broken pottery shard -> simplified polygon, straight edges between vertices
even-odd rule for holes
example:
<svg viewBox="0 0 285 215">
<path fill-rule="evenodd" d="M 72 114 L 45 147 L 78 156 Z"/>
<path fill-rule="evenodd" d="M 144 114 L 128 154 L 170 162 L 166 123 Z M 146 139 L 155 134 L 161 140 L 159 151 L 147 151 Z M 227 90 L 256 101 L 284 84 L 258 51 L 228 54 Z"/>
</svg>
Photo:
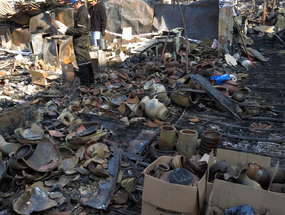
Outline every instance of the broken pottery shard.
<svg viewBox="0 0 285 215">
<path fill-rule="evenodd" d="M 26 193 L 25 193 L 17 199 L 13 205 L 13 207 L 14 211 L 18 214 L 24 215 L 28 215 L 32 213 L 33 211 L 38 212 L 40 212 L 51 208 L 56 206 L 57 202 L 49 198 L 47 192 L 39 187 L 35 187 L 34 190 L 34 194 L 31 196 Z"/>
<path fill-rule="evenodd" d="M 236 119 L 241 120 L 241 118 L 240 114 L 242 111 L 240 107 L 236 104 L 231 101 L 230 99 L 225 96 L 220 92 L 212 86 L 208 80 L 202 76 L 198 74 L 193 74 L 195 75 L 191 75 L 190 78 L 197 82 L 214 101 L 221 105 L 222 108 L 236 118 Z"/>
<path fill-rule="evenodd" d="M 53 200 L 49 198 L 47 192 L 42 189 L 38 187 L 35 187 L 35 193 L 30 199 L 32 202 L 33 206 L 33 210 L 37 212 L 43 211 L 51 208 L 56 206 L 57 205 L 56 201 Z"/>
<path fill-rule="evenodd" d="M 61 161 L 61 155 L 53 140 L 45 136 L 38 143 L 35 150 L 31 156 L 27 159 L 23 159 L 24 163 L 29 167 L 34 170 L 40 172 L 46 172 L 50 171 L 54 169 L 58 166 Z"/>
<path fill-rule="evenodd" d="M 21 129 L 20 132 L 21 136 L 26 139 L 29 140 L 40 140 L 44 134 L 43 130 L 39 124 L 35 123 L 33 123 L 30 128 L 25 129 Z"/>
<path fill-rule="evenodd" d="M 122 150 L 116 147 L 114 152 L 113 153 L 114 157 L 113 157 L 109 160 L 108 167 L 108 171 L 113 177 L 107 182 L 99 186 L 99 193 L 97 196 L 93 196 L 93 198 L 86 202 L 86 206 L 87 205 L 93 208 L 106 210 L 110 202 L 116 186 L 116 182 L 119 174 L 121 158 L 122 154 Z M 85 198 L 84 195 L 83 198 Z"/>
</svg>

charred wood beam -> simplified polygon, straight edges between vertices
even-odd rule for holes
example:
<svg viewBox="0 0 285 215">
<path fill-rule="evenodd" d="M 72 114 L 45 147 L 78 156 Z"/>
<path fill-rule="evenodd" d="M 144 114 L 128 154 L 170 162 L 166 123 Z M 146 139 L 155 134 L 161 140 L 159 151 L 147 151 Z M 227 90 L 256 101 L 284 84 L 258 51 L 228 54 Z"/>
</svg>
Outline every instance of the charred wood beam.
<svg viewBox="0 0 285 215">
<path fill-rule="evenodd" d="M 229 137 L 235 139 L 241 139 L 251 141 L 257 141 L 270 142 L 281 143 L 279 144 L 284 143 L 285 143 L 285 139 L 282 140 L 280 139 L 281 140 L 262 138 L 249 137 L 247 136 L 237 135 L 222 133 L 222 136 L 227 137 Z"/>
<path fill-rule="evenodd" d="M 216 124 L 228 127 L 232 127 L 242 129 L 248 130 L 249 128 L 250 127 L 235 125 L 237 124 L 232 124 L 226 123 L 219 121 L 213 121 L 213 119 L 210 120 L 206 118 L 200 117 L 198 118 L 201 120 L 207 121 L 206 123 L 212 122 L 210 123 L 212 124 Z M 285 131 L 285 128 L 271 128 L 265 129 L 261 128 L 256 130 L 261 131 L 275 131 L 277 132 L 281 131 Z M 182 114 L 183 118 L 190 118 L 195 116 L 183 115 L 185 116 L 183 116 Z"/>
<path fill-rule="evenodd" d="M 245 119 L 250 120 L 263 120 L 272 121 L 281 122 L 285 122 L 285 119 L 278 118 L 266 117 L 249 117 Z"/>
<path fill-rule="evenodd" d="M 195 75 L 191 75 L 190 78 L 197 82 L 205 91 L 219 106 L 234 117 L 235 119 L 240 120 L 241 120 L 241 114 L 242 110 L 240 108 L 237 104 L 232 102 L 229 98 L 225 96 L 212 86 L 208 80 L 202 76 L 198 74 L 193 74 Z"/>
<path fill-rule="evenodd" d="M 285 122 L 285 119 L 281 118 L 265 117 L 249 117 L 242 119 L 245 120 L 255 120 L 264 121 L 264 120 L 268 121 L 281 122 Z M 213 116 L 213 115 L 227 117 L 230 117 L 224 114 L 212 113 L 211 114 L 211 115 L 207 115 L 206 113 L 202 113 L 200 114 L 204 117 L 210 117 L 208 118 L 213 119 L 212 115 Z M 199 114 L 201 113 L 196 112 L 195 115 L 186 114 L 183 116 L 191 118 L 192 117 L 198 117 L 200 118 Z"/>
</svg>

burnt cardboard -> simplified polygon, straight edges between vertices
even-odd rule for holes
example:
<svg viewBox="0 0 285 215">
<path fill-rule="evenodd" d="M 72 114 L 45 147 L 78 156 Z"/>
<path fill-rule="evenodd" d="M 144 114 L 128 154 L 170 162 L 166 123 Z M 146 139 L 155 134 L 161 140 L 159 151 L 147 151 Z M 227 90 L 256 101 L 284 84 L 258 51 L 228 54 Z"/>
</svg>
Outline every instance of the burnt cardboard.
<svg viewBox="0 0 285 215">
<path fill-rule="evenodd" d="M 54 80 L 59 78 L 60 77 L 56 74 L 48 72 L 42 71 L 37 71 L 33 70 L 35 71 L 29 71 L 31 75 L 32 83 L 39 85 L 46 86 L 51 84 Z"/>
<path fill-rule="evenodd" d="M 193 215 L 198 215 L 203 209 L 205 193 L 206 185 L 206 173 L 200 180 L 200 181 L 191 186 L 187 186 L 169 183 L 149 175 L 147 173 L 151 169 L 155 167 L 159 162 L 170 164 L 172 156 L 161 156 L 144 170 L 144 182 L 142 198 L 142 215 L 166 215 L 170 214 Z"/>
<path fill-rule="evenodd" d="M 73 64 L 71 63 L 67 64 L 63 64 L 61 65 L 62 69 L 63 83 L 72 83 L 74 80 L 75 76 L 73 66 Z"/>
<path fill-rule="evenodd" d="M 220 162 L 218 161 L 224 160 L 228 165 L 232 166 L 237 164 L 243 161 L 246 162 L 253 162 L 257 163 L 267 169 L 269 169 L 269 168 L 271 164 L 271 157 L 264 156 L 248 153 L 224 149 L 217 149 L 217 154 L 215 158 L 213 157 L 213 153 L 210 154 L 208 165 L 207 177 L 205 202 L 207 203 L 209 200 L 210 195 L 213 187 L 213 183 L 212 182 L 208 182 L 208 179 L 209 169 L 214 162 Z M 241 185 L 244 186 L 246 185 Z"/>
<path fill-rule="evenodd" d="M 211 192 L 207 209 L 205 215 L 215 215 L 214 210 L 220 210 L 224 211 L 224 210 L 244 204 L 250 205 L 252 207 L 260 214 L 266 214 L 275 215 L 279 215 L 284 213 L 285 195 L 282 195 L 261 189 L 257 189 L 246 186 L 225 181 L 216 179 L 214 180 L 212 192 Z"/>
</svg>

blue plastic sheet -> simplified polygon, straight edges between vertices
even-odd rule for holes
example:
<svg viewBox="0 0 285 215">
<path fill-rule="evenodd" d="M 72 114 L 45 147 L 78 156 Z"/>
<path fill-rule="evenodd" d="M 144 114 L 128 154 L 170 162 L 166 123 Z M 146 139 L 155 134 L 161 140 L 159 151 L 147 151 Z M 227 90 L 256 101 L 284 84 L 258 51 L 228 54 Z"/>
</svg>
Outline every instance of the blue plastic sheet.
<svg viewBox="0 0 285 215">
<path fill-rule="evenodd" d="M 231 79 L 229 74 L 224 74 L 226 75 L 219 75 L 211 77 L 211 80 L 215 80 L 217 84 L 217 85 L 221 85 L 223 81 L 230 80 Z"/>
</svg>

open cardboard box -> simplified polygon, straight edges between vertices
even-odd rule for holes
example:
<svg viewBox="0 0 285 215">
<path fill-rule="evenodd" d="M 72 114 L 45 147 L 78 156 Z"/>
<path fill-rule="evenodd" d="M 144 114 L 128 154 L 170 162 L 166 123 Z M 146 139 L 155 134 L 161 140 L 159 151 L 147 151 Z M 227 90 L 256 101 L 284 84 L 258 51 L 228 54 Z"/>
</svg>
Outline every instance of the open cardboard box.
<svg viewBox="0 0 285 215">
<path fill-rule="evenodd" d="M 44 86 L 50 85 L 53 81 L 59 78 L 60 77 L 56 74 L 48 72 L 42 71 L 37 71 L 33 70 L 35 71 L 29 71 L 31 75 L 32 83 Z"/>
<path fill-rule="evenodd" d="M 170 164 L 172 156 L 161 156 L 144 170 L 144 182 L 142 198 L 142 215 L 166 215 L 170 214 L 193 215 L 200 215 L 203 208 L 205 195 L 206 183 L 206 173 L 198 182 L 191 186 L 187 186 L 176 184 L 169 183 L 154 177 L 147 174 L 149 170 L 153 168 L 160 162 Z"/>
<path fill-rule="evenodd" d="M 260 214 L 280 215 L 285 213 L 284 211 L 285 195 L 281 195 L 277 193 L 270 192 L 262 189 L 257 189 L 246 186 L 225 181 L 216 179 L 213 184 L 213 188 L 210 196 L 207 209 L 205 215 L 223 214 L 224 210 L 238 206 L 244 204 L 248 205 L 252 207 Z"/>
<path fill-rule="evenodd" d="M 208 181 L 209 175 L 209 171 L 210 167 L 215 163 L 213 162 L 218 162 L 223 160 L 225 161 L 227 165 L 232 166 L 237 164 L 241 162 L 248 162 L 246 163 L 253 162 L 253 161 L 261 166 L 262 166 L 268 170 L 271 164 L 271 157 L 264 156 L 241 152 L 231 150 L 221 149 L 217 148 L 217 154 L 215 158 L 213 157 L 213 153 L 210 154 L 209 163 L 208 161 L 207 179 Z M 207 181 L 206 186 L 206 190 L 205 203 L 208 204 L 210 195 L 213 188 L 213 183 Z M 252 188 L 247 186 L 243 185 L 241 185 L 247 187 L 245 188 L 250 189 Z"/>
</svg>

